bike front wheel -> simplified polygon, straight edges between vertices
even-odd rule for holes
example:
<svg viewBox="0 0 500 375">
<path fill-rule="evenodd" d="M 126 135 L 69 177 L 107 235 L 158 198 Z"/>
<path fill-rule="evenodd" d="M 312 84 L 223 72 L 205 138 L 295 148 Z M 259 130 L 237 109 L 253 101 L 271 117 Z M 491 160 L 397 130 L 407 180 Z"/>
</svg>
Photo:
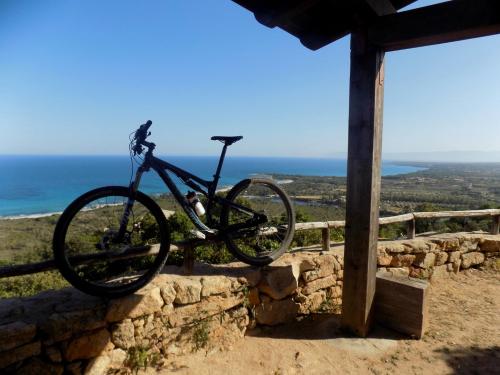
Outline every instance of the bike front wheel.
<svg viewBox="0 0 500 375">
<path fill-rule="evenodd" d="M 56 226 L 53 241 L 54 259 L 61 273 L 73 286 L 88 294 L 113 298 L 132 293 L 145 285 L 161 270 L 167 259 L 169 248 L 169 235 L 164 214 L 159 206 L 150 198 L 141 192 L 131 193 L 128 187 L 111 186 L 97 189 L 88 192 L 78 198 L 68 206 L 61 216 Z"/>
<path fill-rule="evenodd" d="M 221 216 L 222 229 L 226 228 L 225 241 L 229 250 L 240 260 L 250 265 L 259 266 L 267 265 L 282 255 L 289 247 L 293 239 L 295 223 L 294 211 L 290 200 L 286 193 L 275 183 L 271 180 L 254 178 L 241 181 L 231 189 L 226 198 L 229 202 L 224 207 Z M 257 214 L 263 219 L 257 224 L 252 224 Z M 242 228 L 232 230 L 231 228 Z M 252 213 L 245 209 L 250 209 Z"/>
</svg>

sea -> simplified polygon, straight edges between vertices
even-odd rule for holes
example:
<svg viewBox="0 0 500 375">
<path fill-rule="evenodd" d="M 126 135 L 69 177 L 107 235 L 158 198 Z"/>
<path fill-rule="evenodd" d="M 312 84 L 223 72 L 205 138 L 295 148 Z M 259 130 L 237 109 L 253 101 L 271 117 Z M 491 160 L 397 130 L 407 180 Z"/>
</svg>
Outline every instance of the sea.
<svg viewBox="0 0 500 375">
<path fill-rule="evenodd" d="M 0 155 L 0 218 L 17 218 L 42 216 L 63 211 L 65 207 L 81 194 L 93 188 L 109 185 L 128 185 L 131 178 L 131 159 L 127 156 L 38 156 Z M 226 157 L 219 182 L 219 188 L 227 188 L 235 184 L 240 180 L 251 176 L 280 174 L 314 176 L 347 176 L 347 161 L 342 159 L 296 158 L 272 157 Z M 217 167 L 218 156 L 166 156 L 161 158 L 204 179 L 210 180 Z M 149 194 L 169 193 L 159 177 L 152 171 L 144 176 L 139 189 Z M 392 162 L 382 162 L 382 175 L 405 174 L 418 171 L 423 168 Z M 179 185 L 180 191 L 187 191 L 186 187 Z"/>
</svg>

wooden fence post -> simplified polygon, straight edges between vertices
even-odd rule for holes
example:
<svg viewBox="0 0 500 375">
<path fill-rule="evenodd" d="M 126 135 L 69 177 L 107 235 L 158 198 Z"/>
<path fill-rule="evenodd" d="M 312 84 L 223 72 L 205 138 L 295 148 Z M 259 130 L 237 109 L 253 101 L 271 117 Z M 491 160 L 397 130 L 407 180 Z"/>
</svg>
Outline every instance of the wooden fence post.
<svg viewBox="0 0 500 375">
<path fill-rule="evenodd" d="M 500 223 L 500 215 L 495 215 L 497 216 L 492 216 L 492 223 L 491 230 L 491 234 L 496 235 L 500 234 L 499 233 Z"/>
<path fill-rule="evenodd" d="M 415 223 L 415 218 L 413 218 L 413 219 L 407 222 L 407 238 L 410 239 L 414 239 L 416 234 Z"/>
<path fill-rule="evenodd" d="M 330 249 L 330 230 L 328 227 L 322 229 L 322 250 L 325 251 L 329 251 Z"/>
</svg>

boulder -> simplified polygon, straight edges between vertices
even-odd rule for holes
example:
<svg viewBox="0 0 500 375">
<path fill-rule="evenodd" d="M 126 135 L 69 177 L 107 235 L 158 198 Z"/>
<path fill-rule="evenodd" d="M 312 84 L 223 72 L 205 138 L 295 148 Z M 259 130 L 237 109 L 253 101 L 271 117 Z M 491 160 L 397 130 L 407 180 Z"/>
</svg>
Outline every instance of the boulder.
<svg viewBox="0 0 500 375">
<path fill-rule="evenodd" d="M 285 266 L 274 267 L 269 268 L 264 271 L 260 282 L 257 287 L 259 291 L 264 293 L 277 300 L 282 299 L 294 293 L 297 290 L 300 273 L 300 264 L 293 263 Z"/>
<path fill-rule="evenodd" d="M 470 266 L 478 265 L 484 262 L 485 257 L 483 253 L 477 252 L 472 252 L 468 253 L 462 254 L 462 259 L 461 268 L 466 269 L 472 267 Z"/>
</svg>

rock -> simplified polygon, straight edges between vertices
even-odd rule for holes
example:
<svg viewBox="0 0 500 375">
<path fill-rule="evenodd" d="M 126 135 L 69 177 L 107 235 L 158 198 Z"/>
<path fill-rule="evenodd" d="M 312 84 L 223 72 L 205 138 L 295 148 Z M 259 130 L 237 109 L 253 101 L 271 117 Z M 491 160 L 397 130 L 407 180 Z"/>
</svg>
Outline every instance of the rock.
<svg viewBox="0 0 500 375">
<path fill-rule="evenodd" d="M 416 257 L 416 256 L 411 254 L 407 254 L 403 255 L 399 254 L 394 256 L 390 264 L 391 267 L 407 267 L 411 265 L 415 261 Z"/>
<path fill-rule="evenodd" d="M 176 297 L 174 302 L 178 304 L 191 304 L 200 301 L 201 297 L 201 291 L 202 287 L 200 281 L 188 278 L 181 278 L 174 281 L 174 287 L 176 291 Z"/>
<path fill-rule="evenodd" d="M 69 342 L 63 350 L 64 356 L 67 361 L 72 361 L 78 359 L 89 359 L 98 356 L 108 349 L 111 342 L 109 332 L 105 329 L 101 329 L 93 333 L 84 335 Z"/>
<path fill-rule="evenodd" d="M 423 279 L 427 279 L 430 278 L 431 272 L 431 268 L 426 268 L 426 269 L 415 267 L 410 267 L 409 272 L 409 276 L 415 278 Z"/>
<path fill-rule="evenodd" d="M 254 288 L 249 288 L 247 296 L 247 301 L 250 306 L 255 306 L 259 304 L 260 304 L 259 290 L 257 288 L 253 287 Z"/>
<path fill-rule="evenodd" d="M 315 280 L 307 284 L 302 288 L 302 292 L 304 295 L 308 295 L 320 289 L 325 289 L 329 287 L 334 286 L 336 283 L 336 275 L 331 275 L 329 276 Z"/>
<path fill-rule="evenodd" d="M 62 362 L 62 356 L 61 352 L 57 347 L 53 346 L 50 346 L 45 348 L 45 354 L 50 361 L 53 362 L 57 363 Z"/>
<path fill-rule="evenodd" d="M 112 328 L 111 335 L 111 339 L 113 343 L 116 347 L 124 349 L 128 349 L 131 347 L 135 346 L 134 325 L 130 319 L 126 319 L 121 322 L 117 324 Z"/>
<path fill-rule="evenodd" d="M 345 271 L 341 270 L 339 271 L 338 271 L 337 275 L 337 279 L 339 280 L 343 280 L 343 272 Z"/>
<path fill-rule="evenodd" d="M 85 370 L 85 375 L 105 375 L 111 362 L 110 358 L 108 356 L 104 355 L 102 356 L 98 356 L 90 360 Z"/>
<path fill-rule="evenodd" d="M 259 324 L 268 325 L 275 325 L 288 322 L 294 321 L 299 310 L 299 304 L 294 302 L 290 297 L 289 299 L 277 300 L 269 300 L 268 302 L 264 302 L 255 308 L 255 315 L 256 319 Z"/>
<path fill-rule="evenodd" d="M 197 320 L 204 319 L 211 316 L 222 313 L 223 311 L 231 309 L 243 303 L 244 299 L 243 293 L 239 293 L 238 295 L 231 295 L 230 297 L 214 296 L 209 297 L 197 304 L 186 305 L 175 308 L 173 312 L 166 317 L 171 327 L 176 327 L 185 325 Z"/>
<path fill-rule="evenodd" d="M 68 339 L 75 333 L 94 330 L 105 326 L 106 324 L 104 317 L 105 310 L 102 308 L 97 308 L 99 309 L 91 310 L 73 311 L 61 313 L 56 313 L 51 315 L 44 321 L 40 325 L 40 330 L 45 340 L 52 343 Z"/>
<path fill-rule="evenodd" d="M 420 253 L 424 253 L 432 250 L 436 246 L 431 243 L 418 239 L 413 240 L 403 241 L 403 245 L 405 246 L 405 252 L 415 254 Z"/>
<path fill-rule="evenodd" d="M 394 268 L 388 268 L 388 271 L 392 273 L 393 277 L 394 276 L 406 277 L 409 276 L 410 270 L 410 268 L 408 267 L 396 267 Z"/>
<path fill-rule="evenodd" d="M 37 357 L 30 359 L 19 369 L 16 372 L 17 375 L 60 375 L 64 372 L 64 367 L 59 364 L 53 364 L 44 362 L 41 358 Z"/>
<path fill-rule="evenodd" d="M 488 239 L 484 238 L 479 244 L 480 250 L 484 252 L 500 252 L 500 240 L 496 239 Z"/>
<path fill-rule="evenodd" d="M 211 295 L 216 295 L 231 291 L 232 287 L 232 281 L 228 277 L 222 276 L 208 276 L 202 278 L 201 281 L 202 288 L 201 293 L 201 297 L 207 297 Z"/>
<path fill-rule="evenodd" d="M 446 263 L 448 259 L 448 253 L 444 252 L 439 252 L 437 253 L 436 254 L 435 265 L 438 266 L 442 265 Z"/>
<path fill-rule="evenodd" d="M 441 278 L 448 277 L 449 275 L 447 268 L 447 265 L 440 265 L 434 267 L 431 277 L 431 281 L 434 281 Z"/>
<path fill-rule="evenodd" d="M 172 283 L 168 283 L 166 284 L 161 286 L 160 288 L 160 292 L 163 299 L 166 305 L 172 304 L 174 301 L 176 297 L 176 291 L 173 284 Z"/>
<path fill-rule="evenodd" d="M 326 295 L 325 291 L 321 290 L 308 295 L 308 299 L 309 311 L 312 312 L 318 311 L 323 303 L 326 299 Z"/>
<path fill-rule="evenodd" d="M 71 364 L 66 365 L 66 373 L 73 375 L 81 375 L 82 373 L 82 365 L 81 361 L 76 361 L 78 362 L 69 363 Z"/>
<path fill-rule="evenodd" d="M 1 339 L 0 344 L 0 352 L 21 346 L 31 341 L 34 337 L 36 332 L 36 328 L 35 324 L 30 324 L 19 321 L 0 326 L 0 335 Z"/>
<path fill-rule="evenodd" d="M 114 299 L 109 302 L 108 309 L 106 316 L 106 320 L 109 322 L 113 322 L 120 321 L 126 318 L 134 318 L 160 311 L 164 303 L 159 287 L 154 287 L 152 288 L 145 288 L 131 295 L 118 299 Z"/>
<path fill-rule="evenodd" d="M 472 252 L 468 253 L 462 254 L 461 258 L 462 258 L 461 268 L 466 269 L 471 267 L 472 266 L 480 264 L 484 262 L 485 257 L 483 253 L 477 252 Z"/>
<path fill-rule="evenodd" d="M 377 257 L 377 262 L 378 266 L 388 266 L 391 264 L 392 260 L 393 257 L 389 255 L 384 253 L 385 254 L 379 254 Z"/>
<path fill-rule="evenodd" d="M 448 262 L 453 263 L 455 263 L 461 259 L 461 252 L 459 251 L 453 251 L 455 252 L 450 252 L 449 255 Z"/>
<path fill-rule="evenodd" d="M 17 347 L 17 348 L 6 351 L 0 353 L 0 369 L 4 368 L 14 363 L 24 360 L 24 359 L 38 355 L 41 353 L 41 344 L 38 340 L 37 342 L 30 343 L 22 346 Z"/>
<path fill-rule="evenodd" d="M 434 266 L 436 257 L 436 253 L 419 253 L 421 254 L 417 254 L 415 260 L 413 261 L 413 265 L 414 265 L 421 268 L 428 268 Z"/>
<path fill-rule="evenodd" d="M 442 250 L 443 251 L 455 251 L 459 249 L 460 247 L 460 243 L 458 238 L 434 238 L 430 239 L 431 242 L 437 245 L 438 249 Z"/>
<path fill-rule="evenodd" d="M 379 251 L 384 252 L 388 254 L 393 254 L 402 253 L 406 251 L 406 248 L 403 243 L 402 243 L 398 241 L 386 241 L 388 242 L 383 242 L 379 243 L 378 248 Z"/>
<path fill-rule="evenodd" d="M 263 273 L 262 278 L 257 287 L 259 291 L 264 293 L 277 300 L 282 299 L 292 294 L 297 290 L 300 273 L 300 269 L 299 265 L 294 263 L 284 266 L 268 268 Z"/>
<path fill-rule="evenodd" d="M 113 350 L 110 354 L 110 362 L 109 366 L 115 368 L 121 368 L 126 360 L 127 358 L 127 352 L 119 348 Z"/>
<path fill-rule="evenodd" d="M 328 254 L 313 258 L 318 272 L 318 277 L 325 277 L 329 275 L 333 274 L 341 269 L 339 262 L 333 254 Z"/>
</svg>

